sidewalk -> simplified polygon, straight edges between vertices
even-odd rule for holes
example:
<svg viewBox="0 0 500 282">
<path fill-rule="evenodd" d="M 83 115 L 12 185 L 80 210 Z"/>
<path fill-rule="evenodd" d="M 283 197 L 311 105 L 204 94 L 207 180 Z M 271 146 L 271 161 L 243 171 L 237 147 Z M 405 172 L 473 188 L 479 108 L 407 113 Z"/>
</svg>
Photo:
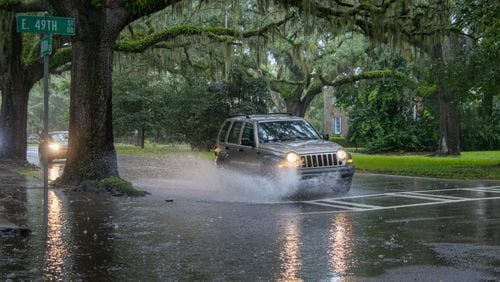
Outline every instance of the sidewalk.
<svg viewBox="0 0 500 282">
<path fill-rule="evenodd" d="M 12 206 L 12 202 L 17 200 L 13 196 L 16 190 L 22 189 L 26 189 L 26 181 L 24 177 L 14 172 L 0 167 L 0 237 L 9 236 L 25 236 L 29 234 L 30 230 L 26 227 L 19 226 L 12 222 L 7 219 L 9 213 L 13 213 Z"/>
</svg>

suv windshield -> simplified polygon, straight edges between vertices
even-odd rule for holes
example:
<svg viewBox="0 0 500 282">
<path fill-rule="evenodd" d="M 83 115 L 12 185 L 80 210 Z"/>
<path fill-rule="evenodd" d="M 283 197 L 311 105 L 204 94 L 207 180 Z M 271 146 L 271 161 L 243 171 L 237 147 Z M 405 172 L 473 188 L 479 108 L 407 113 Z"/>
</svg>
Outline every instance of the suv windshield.
<svg viewBox="0 0 500 282">
<path fill-rule="evenodd" d="M 307 122 L 299 120 L 294 120 L 292 121 L 281 121 L 265 122 L 259 123 L 258 130 L 259 138 L 260 142 L 292 141 L 297 139 L 302 140 L 316 140 L 321 138 L 318 134 Z"/>
</svg>

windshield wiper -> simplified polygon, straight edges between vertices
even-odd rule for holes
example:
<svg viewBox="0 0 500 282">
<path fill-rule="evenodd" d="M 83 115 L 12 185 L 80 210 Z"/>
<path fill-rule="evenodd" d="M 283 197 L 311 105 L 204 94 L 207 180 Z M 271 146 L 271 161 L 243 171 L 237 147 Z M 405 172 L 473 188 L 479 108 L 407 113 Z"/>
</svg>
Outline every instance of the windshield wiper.
<svg viewBox="0 0 500 282">
<path fill-rule="evenodd" d="M 295 138 L 298 138 L 296 139 L 303 140 L 313 140 L 313 138 L 306 136 L 299 136 Z"/>
<path fill-rule="evenodd" d="M 277 138 L 272 138 L 270 139 L 263 139 L 263 142 L 267 143 L 268 142 L 277 142 L 281 140 Z"/>
</svg>

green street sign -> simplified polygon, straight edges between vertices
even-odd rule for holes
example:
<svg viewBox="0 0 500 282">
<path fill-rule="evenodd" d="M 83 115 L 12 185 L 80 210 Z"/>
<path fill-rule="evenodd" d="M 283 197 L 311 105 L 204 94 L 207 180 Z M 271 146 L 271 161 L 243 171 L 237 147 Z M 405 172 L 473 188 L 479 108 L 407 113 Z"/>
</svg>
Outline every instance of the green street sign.
<svg viewBox="0 0 500 282">
<path fill-rule="evenodd" d="M 43 16 L 36 16 L 16 15 L 17 29 L 18 32 L 35 33 L 53 34 L 66 35 L 75 35 L 75 22 L 74 18 L 59 17 Z"/>
<path fill-rule="evenodd" d="M 42 56 L 49 55 L 52 53 L 52 36 L 50 35 L 42 37 L 42 38 L 40 42 L 40 46 L 41 54 Z"/>
</svg>

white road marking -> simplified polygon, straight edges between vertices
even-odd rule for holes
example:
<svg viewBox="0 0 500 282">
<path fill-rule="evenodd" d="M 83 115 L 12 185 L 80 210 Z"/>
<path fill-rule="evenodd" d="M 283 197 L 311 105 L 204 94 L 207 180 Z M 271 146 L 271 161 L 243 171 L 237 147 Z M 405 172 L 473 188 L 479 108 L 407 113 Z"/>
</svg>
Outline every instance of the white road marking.
<svg viewBox="0 0 500 282">
<path fill-rule="evenodd" d="M 297 213 L 293 213 L 293 215 L 308 214 L 322 214 L 347 212 L 375 211 L 380 210 L 395 209 L 426 206 L 447 204 L 452 203 L 468 202 L 488 200 L 495 200 L 500 199 L 500 196 L 484 197 L 475 198 L 459 197 L 435 194 L 429 194 L 432 193 L 439 192 L 460 191 L 487 192 L 500 193 L 500 186 L 494 186 L 490 187 L 457 188 L 447 189 L 426 190 L 418 191 L 410 191 L 394 192 L 375 194 L 352 196 L 348 196 L 324 199 L 308 201 L 294 202 L 307 204 L 330 207 L 343 210 L 301 212 Z M 403 205 L 385 206 L 380 206 L 349 202 L 342 200 L 375 198 L 376 197 L 402 197 L 426 200 L 430 202 L 417 203 Z"/>
<path fill-rule="evenodd" d="M 463 197 L 448 196 L 436 194 L 425 193 L 421 192 L 422 193 L 414 192 L 403 192 L 406 194 L 414 195 L 419 196 L 430 197 L 438 199 L 440 198 L 446 200 L 461 200 L 468 199 Z"/>
<path fill-rule="evenodd" d="M 436 198 L 428 196 L 421 196 L 417 195 L 407 194 L 404 192 L 400 193 L 392 193 L 388 194 L 389 196 L 400 197 L 409 198 L 426 200 L 433 201 L 445 202 L 450 200 L 448 200 L 440 198 Z"/>
<path fill-rule="evenodd" d="M 357 207 L 365 209 L 373 209 L 380 208 L 380 206 L 369 205 L 360 203 L 348 202 L 332 200 L 331 199 L 329 200 L 319 200 L 324 203 L 326 203 L 324 202 L 335 204 L 345 205 Z"/>
<path fill-rule="evenodd" d="M 356 207 L 352 207 L 341 205 L 330 204 L 318 201 L 307 201 L 303 202 L 300 203 L 302 203 L 328 207 L 336 208 L 353 211 L 359 211 L 363 210 L 363 209 Z"/>
<path fill-rule="evenodd" d="M 483 187 L 479 189 L 469 188 L 463 190 L 474 191 L 480 191 L 496 193 L 500 193 L 500 189 L 485 187 Z"/>
</svg>

